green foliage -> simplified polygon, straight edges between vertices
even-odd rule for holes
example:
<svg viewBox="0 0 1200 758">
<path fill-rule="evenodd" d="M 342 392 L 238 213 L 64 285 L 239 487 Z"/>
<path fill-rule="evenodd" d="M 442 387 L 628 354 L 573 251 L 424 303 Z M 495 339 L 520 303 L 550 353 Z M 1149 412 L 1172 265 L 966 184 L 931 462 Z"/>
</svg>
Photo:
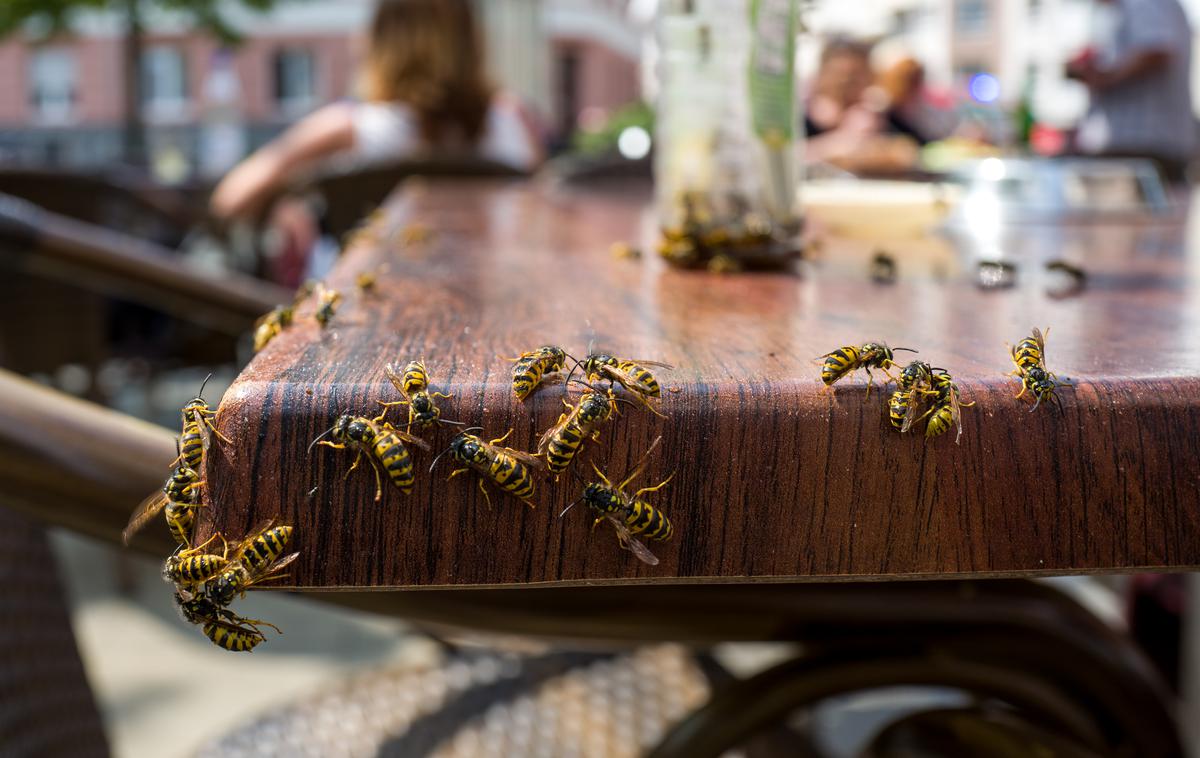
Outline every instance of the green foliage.
<svg viewBox="0 0 1200 758">
<path fill-rule="evenodd" d="M 654 111 L 648 104 L 639 101 L 627 104 L 614 112 L 601 128 L 590 130 L 579 130 L 572 135 L 571 146 L 574 151 L 586 155 L 598 154 L 615 150 L 618 138 L 623 130 L 631 126 L 641 126 L 653 135 L 654 128 Z"/>
<path fill-rule="evenodd" d="M 92 10 L 105 10 L 128 14 L 131 4 L 143 9 L 153 6 L 164 10 L 189 14 L 198 28 L 203 29 L 225 44 L 235 44 L 240 38 L 237 30 L 230 26 L 221 13 L 220 6 L 228 6 L 227 0 L 0 0 L 0 38 L 24 29 L 47 35 L 68 31 L 74 14 L 79 11 Z M 270 10 L 278 0 L 238 0 L 241 6 L 260 13 Z"/>
</svg>

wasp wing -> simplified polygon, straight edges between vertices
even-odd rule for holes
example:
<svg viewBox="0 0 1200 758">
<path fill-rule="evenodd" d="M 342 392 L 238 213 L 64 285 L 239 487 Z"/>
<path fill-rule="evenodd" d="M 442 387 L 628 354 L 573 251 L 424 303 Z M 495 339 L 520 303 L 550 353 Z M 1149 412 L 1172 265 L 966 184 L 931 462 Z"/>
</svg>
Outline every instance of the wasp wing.
<svg viewBox="0 0 1200 758">
<path fill-rule="evenodd" d="M 625 487 L 642 473 L 649 460 L 650 456 L 661 442 L 663 436 L 659 435 L 647 449 L 633 469 L 621 482 L 616 488 L 628 502 L 628 498 L 623 492 Z"/>
<path fill-rule="evenodd" d="M 402 373 L 395 364 L 389 362 L 384 368 L 385 374 L 390 382 L 401 395 L 407 398 L 407 394 L 404 390 L 403 377 Z"/>
<path fill-rule="evenodd" d="M 145 498 L 134 510 L 126 527 L 122 533 L 123 544 L 128 545 L 133 537 L 168 504 L 168 498 L 165 492 L 157 491 Z"/>
<path fill-rule="evenodd" d="M 673 365 L 665 363 L 648 360 L 632 358 L 633 359 L 625 359 L 629 362 L 644 366 L 656 367 L 671 370 L 675 368 Z"/>
<path fill-rule="evenodd" d="M 622 546 L 630 550 L 640 560 L 649 565 L 654 566 L 658 565 L 659 559 L 646 547 L 644 543 L 632 534 L 624 523 L 615 513 L 605 513 L 606 519 L 613 525 Z"/>
<path fill-rule="evenodd" d="M 532 454 L 505 447 L 498 448 L 518 461 L 532 467 L 540 470 L 544 469 L 546 465 L 544 461 Z"/>
<path fill-rule="evenodd" d="M 918 418 L 917 414 L 919 410 L 920 402 L 918 391 L 914 388 L 908 392 L 909 396 L 906 410 L 900 430 L 903 433 L 907 433 Z"/>
<path fill-rule="evenodd" d="M 422 449 L 428 451 L 430 447 L 429 443 L 418 437 L 407 432 L 402 431 L 386 422 L 380 422 L 378 427 L 394 435 L 404 443 L 416 445 Z"/>
<path fill-rule="evenodd" d="M 949 393 L 951 412 L 951 418 L 956 427 L 956 445 L 960 443 L 963 432 L 961 420 L 961 412 L 957 387 L 952 384 Z"/>
<path fill-rule="evenodd" d="M 1041 330 L 1035 326 L 1032 330 L 1032 337 L 1036 344 L 1040 353 L 1042 354 L 1043 361 L 1044 363 L 1045 343 L 1045 337 Z"/>
</svg>

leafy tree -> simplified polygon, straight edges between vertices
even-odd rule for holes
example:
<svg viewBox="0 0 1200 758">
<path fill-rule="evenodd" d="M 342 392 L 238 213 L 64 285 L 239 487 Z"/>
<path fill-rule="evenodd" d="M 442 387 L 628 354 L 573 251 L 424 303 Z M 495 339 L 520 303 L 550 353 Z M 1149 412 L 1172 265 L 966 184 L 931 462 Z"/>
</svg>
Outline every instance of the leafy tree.
<svg viewBox="0 0 1200 758">
<path fill-rule="evenodd" d="M 272 8 L 277 0 L 0 0 L 0 38 L 23 31 L 35 36 L 48 38 L 55 35 L 69 33 L 74 16 L 83 11 L 108 11 L 122 14 L 125 20 L 125 36 L 123 70 L 125 86 L 125 144 L 126 160 L 134 164 L 144 163 L 144 126 L 141 116 L 141 97 L 138 64 L 141 56 L 143 33 L 142 19 L 145 9 L 151 6 L 168 11 L 182 12 L 191 16 L 197 29 L 207 32 L 224 44 L 233 45 L 240 40 L 239 34 L 227 21 L 222 12 L 235 3 L 255 11 L 264 12 Z"/>
</svg>

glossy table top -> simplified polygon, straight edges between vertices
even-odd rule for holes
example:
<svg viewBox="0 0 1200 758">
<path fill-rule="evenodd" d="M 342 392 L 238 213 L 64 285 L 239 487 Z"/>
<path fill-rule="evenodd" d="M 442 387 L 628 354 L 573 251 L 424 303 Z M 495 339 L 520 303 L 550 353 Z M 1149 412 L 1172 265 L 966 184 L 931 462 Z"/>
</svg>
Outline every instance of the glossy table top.
<svg viewBox="0 0 1200 758">
<path fill-rule="evenodd" d="M 216 448 L 208 460 L 209 507 L 200 526 L 235 536 L 269 516 L 297 526 L 291 585 L 330 588 L 449 587 L 640 581 L 781 581 L 1088 572 L 1193 567 L 1200 559 L 1200 300 L 1200 256 L 1191 251 L 1186 214 L 1007 230 L 978 228 L 967 246 L 939 238 L 884 243 L 899 265 L 895 284 L 873 284 L 866 271 L 877 244 L 830 238 L 793 274 L 720 275 L 671 269 L 651 254 L 637 261 L 612 258 L 610 243 L 628 239 L 650 251 L 655 227 L 647 189 L 582 192 L 524 182 L 414 182 L 396 193 L 366 231 L 351 243 L 326 283 L 345 297 L 327 330 L 314 323 L 312 298 L 301 304 L 296 322 L 255 357 L 222 400 L 217 423 L 233 444 Z M 593 339 L 598 350 L 674 364 L 659 373 L 666 419 L 629 407 L 584 451 L 576 469 L 590 477 L 589 459 L 614 476 L 629 467 L 659 434 L 662 438 L 641 487 L 676 473 L 669 486 L 649 496 L 675 523 L 674 539 L 650 545 L 662 563 L 649 567 L 620 547 L 608 523 L 595 528 L 585 507 L 558 514 L 582 489 L 570 475 L 555 484 L 539 477 L 534 510 L 493 489 L 490 510 L 470 475 L 444 481 L 453 466 L 444 460 L 432 476 L 426 469 L 455 433 L 450 426 L 425 435 L 433 450 L 414 450 L 418 482 L 409 497 L 388 486 L 380 503 L 367 463 L 343 480 L 353 455 L 308 444 L 342 412 L 374 416 L 377 400 L 399 399 L 382 372 L 385 363 L 425 358 L 446 417 L 485 427 L 488 439 L 515 428 L 506 444 L 529 451 L 562 410 L 563 384 L 545 386 L 522 404 L 511 394 L 508 357 L 550 342 L 580 357 Z M 875 340 L 920 349 L 920 358 L 952 372 L 972 408 L 963 408 L 963 439 L 896 433 L 887 422 L 883 391 L 867 396 L 861 372 L 824 393 L 814 358 L 837 347 Z M 1030 408 L 1016 393 L 1007 347 L 1035 327 L 1048 328 L 1047 364 L 1078 383 L 1059 392 L 1063 408 Z M 1015 263 L 1016 286 L 986 292 L 975 284 L 974 254 Z M 1084 291 L 1063 298 L 1044 262 L 1056 258 L 1069 260 L 1088 272 Z M 426 242 L 405 243 L 401 230 L 416 221 L 434 231 Z M 377 271 L 375 292 L 356 291 L 356 274 Z"/>
</svg>

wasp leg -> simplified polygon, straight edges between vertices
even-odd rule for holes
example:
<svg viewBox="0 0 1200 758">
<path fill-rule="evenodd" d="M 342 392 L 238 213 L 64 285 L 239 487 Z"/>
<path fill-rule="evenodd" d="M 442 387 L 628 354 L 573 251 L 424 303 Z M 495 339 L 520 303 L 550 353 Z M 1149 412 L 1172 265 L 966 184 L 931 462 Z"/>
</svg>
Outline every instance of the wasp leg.
<svg viewBox="0 0 1200 758">
<path fill-rule="evenodd" d="M 378 465 L 372 465 L 371 467 L 374 474 L 377 487 L 375 497 L 375 502 L 379 502 L 382 498 L 382 494 L 383 488 Z"/>
<path fill-rule="evenodd" d="M 480 490 L 483 494 L 485 498 L 486 503 L 489 510 L 493 507 L 490 500 L 490 496 L 484 483 L 483 477 L 476 480 Z"/>
<path fill-rule="evenodd" d="M 1023 380 L 1021 384 L 1021 389 L 1018 395 L 1014 396 L 1014 399 L 1020 399 L 1025 393 L 1027 389 L 1026 383 Z"/>
<path fill-rule="evenodd" d="M 635 498 L 644 493 L 650 492 L 654 492 L 662 488 L 672 480 L 675 474 L 673 473 L 663 481 L 657 485 L 640 489 L 634 495 Z"/>
<path fill-rule="evenodd" d="M 232 444 L 230 440 L 218 430 L 204 414 L 200 414 L 203 421 L 215 435 L 227 444 Z"/>
<path fill-rule="evenodd" d="M 602 516 L 595 519 L 591 528 L 594 531 L 597 526 L 606 518 Z"/>
<path fill-rule="evenodd" d="M 452 398 L 454 394 L 446 394 L 438 392 L 431 393 L 431 397 L 446 398 Z"/>
<path fill-rule="evenodd" d="M 345 473 L 343 479 L 345 480 L 359 465 L 363 455 L 363 451 L 359 450 L 351 466 Z"/>
<path fill-rule="evenodd" d="M 511 427 L 510 429 L 506 434 L 499 438 L 491 440 L 489 444 L 497 445 L 504 441 L 512 434 L 513 430 Z"/>
<path fill-rule="evenodd" d="M 346 445 L 342 443 L 338 443 L 327 441 L 321 441 L 316 444 L 323 446 L 327 446 L 338 450 L 342 450 L 346 448 Z"/>
<path fill-rule="evenodd" d="M 466 472 L 470 470 L 469 468 L 462 468 L 452 471 L 447 478 L 447 482 L 456 476 L 462 473 Z"/>
<path fill-rule="evenodd" d="M 279 627 L 269 622 L 257 619 L 253 619 L 238 617 L 235 616 L 239 623 L 250 627 L 261 634 L 260 626 L 265 626 L 272 629 L 279 634 L 283 634 Z"/>
</svg>

